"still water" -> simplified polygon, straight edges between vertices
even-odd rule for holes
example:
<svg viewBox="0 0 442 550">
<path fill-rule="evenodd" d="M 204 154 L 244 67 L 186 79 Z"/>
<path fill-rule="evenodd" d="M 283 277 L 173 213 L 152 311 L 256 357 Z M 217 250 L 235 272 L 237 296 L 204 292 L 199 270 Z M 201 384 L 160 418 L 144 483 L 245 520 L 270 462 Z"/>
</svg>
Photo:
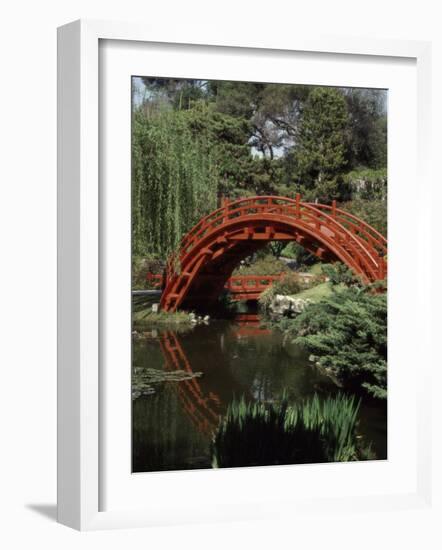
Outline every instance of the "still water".
<svg viewBox="0 0 442 550">
<path fill-rule="evenodd" d="M 300 348 L 284 341 L 281 333 L 262 327 L 255 317 L 244 316 L 236 320 L 213 320 L 207 325 L 199 325 L 189 330 L 165 328 L 139 329 L 133 344 L 133 472 L 205 468 L 211 468 L 210 448 L 211 434 L 232 399 L 241 397 L 266 402 L 280 400 L 284 394 L 290 401 L 315 395 L 330 395 L 339 390 L 332 380 L 319 371 Z M 359 433 L 371 443 L 377 459 L 386 459 L 386 405 L 376 400 L 364 400 L 361 407 Z"/>
</svg>

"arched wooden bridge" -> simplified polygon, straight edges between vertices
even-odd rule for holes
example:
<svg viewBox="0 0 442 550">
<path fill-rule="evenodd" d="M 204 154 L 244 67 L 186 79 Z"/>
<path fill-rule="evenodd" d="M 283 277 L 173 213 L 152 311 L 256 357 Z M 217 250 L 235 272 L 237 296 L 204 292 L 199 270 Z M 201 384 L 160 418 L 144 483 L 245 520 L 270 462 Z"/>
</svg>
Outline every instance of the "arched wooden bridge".
<svg viewBox="0 0 442 550">
<path fill-rule="evenodd" d="M 260 196 L 229 202 L 202 219 L 183 238 L 177 255 L 169 260 L 166 285 L 161 298 L 160 307 L 166 311 L 174 311 L 179 308 L 186 309 L 210 306 L 217 299 L 239 262 L 271 241 L 295 241 L 324 261 L 329 262 L 338 260 L 345 264 L 366 283 L 385 279 L 387 274 L 387 241 L 379 232 L 359 218 L 336 207 L 335 201 L 331 206 L 304 202 L 298 194 L 295 199 L 276 196 Z"/>
</svg>

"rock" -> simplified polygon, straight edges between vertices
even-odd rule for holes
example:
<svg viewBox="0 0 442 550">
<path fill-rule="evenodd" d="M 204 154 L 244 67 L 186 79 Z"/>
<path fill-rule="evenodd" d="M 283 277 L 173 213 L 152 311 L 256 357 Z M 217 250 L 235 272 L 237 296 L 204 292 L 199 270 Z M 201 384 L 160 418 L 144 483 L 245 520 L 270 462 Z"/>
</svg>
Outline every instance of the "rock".
<svg viewBox="0 0 442 550">
<path fill-rule="evenodd" d="M 276 294 L 269 306 L 270 314 L 275 317 L 290 316 L 296 315 L 302 312 L 305 308 L 311 301 L 284 295 Z"/>
</svg>

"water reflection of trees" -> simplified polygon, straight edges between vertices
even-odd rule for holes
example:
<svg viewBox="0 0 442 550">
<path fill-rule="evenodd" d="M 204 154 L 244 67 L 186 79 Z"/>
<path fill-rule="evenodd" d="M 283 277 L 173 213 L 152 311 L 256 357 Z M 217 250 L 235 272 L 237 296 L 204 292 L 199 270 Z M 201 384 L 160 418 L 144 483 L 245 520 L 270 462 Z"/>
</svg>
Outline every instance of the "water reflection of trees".
<svg viewBox="0 0 442 550">
<path fill-rule="evenodd" d="M 155 393 L 135 400 L 133 404 L 133 459 L 134 471 L 147 471 L 173 469 L 210 467 L 210 446 L 212 435 L 218 425 L 219 419 L 232 399 L 243 396 L 247 399 L 268 402 L 278 401 L 284 393 L 290 398 L 297 399 L 318 390 L 325 380 L 315 373 L 304 354 L 291 356 L 284 348 L 280 336 L 262 327 L 250 318 L 239 322 L 197 327 L 193 330 L 182 334 L 171 330 L 163 330 L 150 334 L 148 342 L 138 342 L 133 352 L 137 365 L 155 366 L 161 364 L 168 373 L 178 372 L 190 375 L 202 372 L 202 377 L 190 376 L 179 381 L 166 381 L 155 386 Z"/>
</svg>

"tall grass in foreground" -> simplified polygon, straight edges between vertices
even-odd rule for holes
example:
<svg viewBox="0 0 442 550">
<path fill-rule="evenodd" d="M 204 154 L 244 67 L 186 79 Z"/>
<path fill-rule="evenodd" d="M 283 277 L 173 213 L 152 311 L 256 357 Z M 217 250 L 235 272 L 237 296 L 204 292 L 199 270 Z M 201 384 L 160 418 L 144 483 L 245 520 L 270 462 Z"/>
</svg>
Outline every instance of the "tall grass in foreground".
<svg viewBox="0 0 442 550">
<path fill-rule="evenodd" d="M 347 461 L 359 459 L 356 443 L 356 428 L 360 403 L 353 397 L 341 394 L 321 400 L 316 395 L 310 400 L 289 406 L 285 399 L 279 404 L 269 406 L 261 403 L 247 402 L 242 398 L 231 403 L 214 436 L 212 446 L 212 467 L 227 467 Z"/>
</svg>

